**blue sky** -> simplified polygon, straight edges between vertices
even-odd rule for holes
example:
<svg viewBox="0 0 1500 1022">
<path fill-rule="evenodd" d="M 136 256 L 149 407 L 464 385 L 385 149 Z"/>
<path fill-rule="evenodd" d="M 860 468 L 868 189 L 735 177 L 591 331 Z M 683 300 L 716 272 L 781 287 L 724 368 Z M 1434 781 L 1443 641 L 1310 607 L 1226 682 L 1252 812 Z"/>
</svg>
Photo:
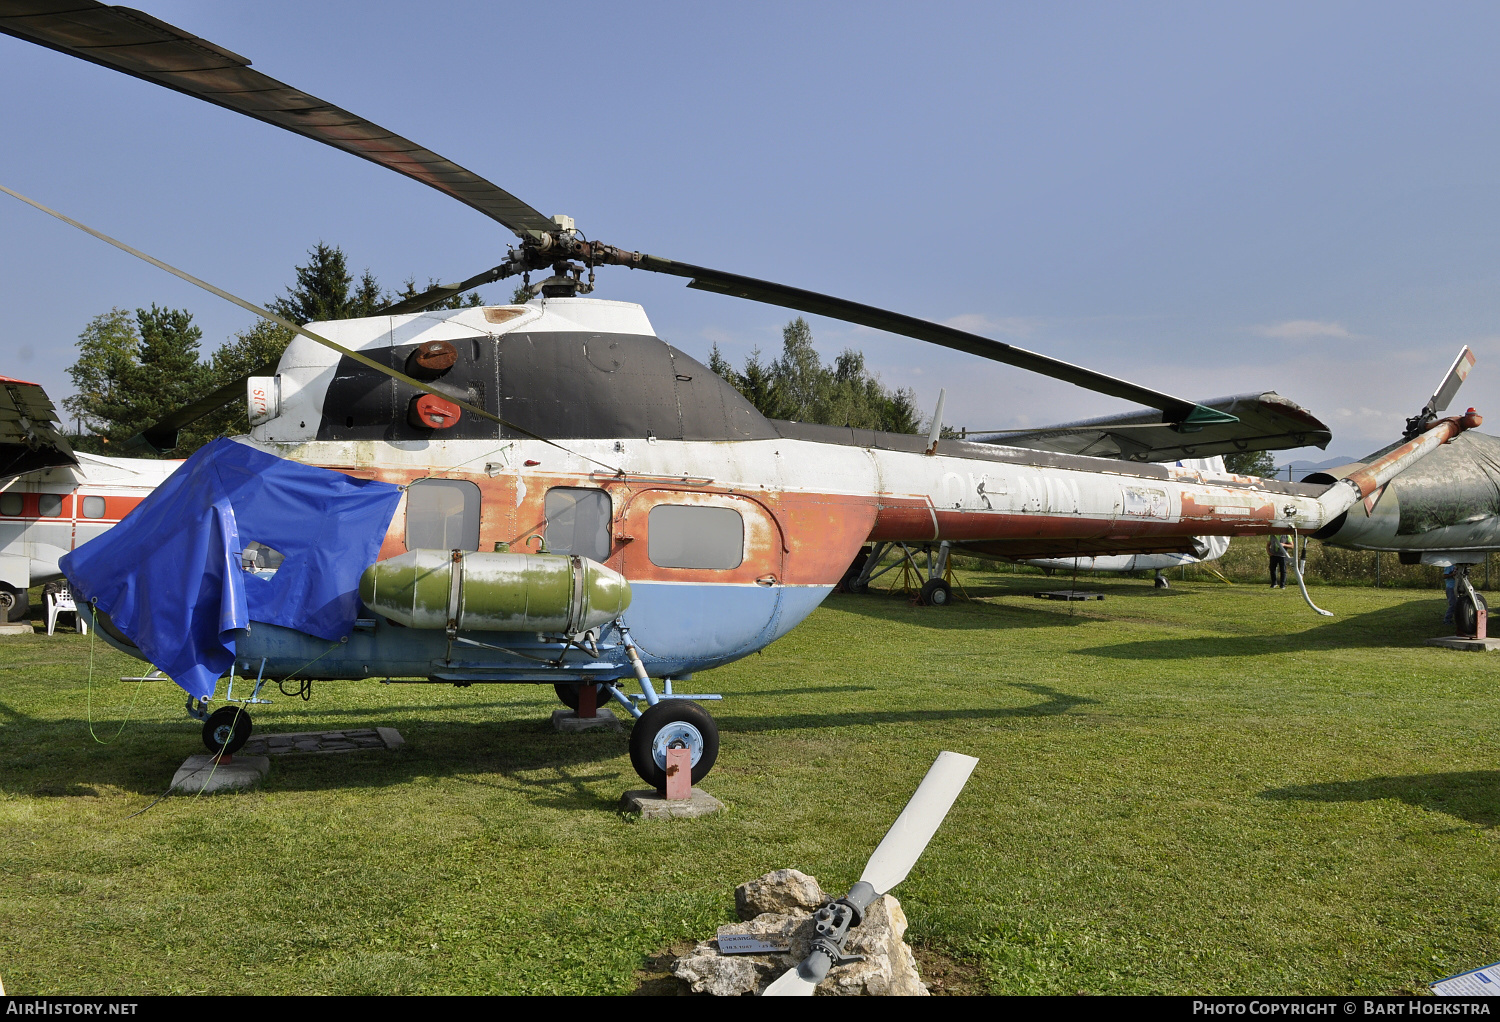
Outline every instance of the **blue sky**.
<svg viewBox="0 0 1500 1022">
<path fill-rule="evenodd" d="M 256 68 L 404 134 L 509 189 L 546 213 L 568 212 L 590 236 L 654 254 L 776 280 L 943 321 L 1196 399 L 1271 388 L 1302 403 L 1335 427 L 1330 453 L 1360 454 L 1392 440 L 1464 342 L 1480 360 L 1459 400 L 1500 417 L 1500 131 L 1493 54 L 1500 14 L 1494 5 L 1284 4 L 779 4 L 217 3 L 141 0 L 148 12 L 251 58 Z M 409 180 L 277 129 L 9 37 L 0 37 L 0 181 L 254 301 L 277 295 L 307 248 L 324 239 L 392 287 L 406 277 L 457 279 L 499 262 L 510 235 L 483 217 Z M 8 198 L 0 206 L 0 373 L 36 380 L 63 397 L 74 338 L 94 314 L 154 302 L 192 309 L 211 350 L 249 317 Z M 1116 411 L 1121 403 L 1004 367 L 844 324 L 813 320 L 822 351 L 858 346 L 889 385 L 914 387 L 929 410 L 943 385 L 954 424 L 998 429 Z M 642 302 L 662 337 L 703 358 L 714 341 L 736 362 L 756 346 L 774 353 L 787 312 L 686 290 L 678 280 L 602 270 L 599 296 Z"/>
</svg>

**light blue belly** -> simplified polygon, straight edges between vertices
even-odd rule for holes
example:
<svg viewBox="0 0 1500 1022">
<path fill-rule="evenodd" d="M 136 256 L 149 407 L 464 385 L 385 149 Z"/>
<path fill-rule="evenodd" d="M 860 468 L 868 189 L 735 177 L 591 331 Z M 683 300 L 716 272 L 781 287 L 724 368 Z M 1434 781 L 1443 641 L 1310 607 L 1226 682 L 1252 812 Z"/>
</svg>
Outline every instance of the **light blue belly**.
<svg viewBox="0 0 1500 1022">
<path fill-rule="evenodd" d="M 236 642 L 239 671 L 257 674 L 264 657 L 266 677 L 296 676 L 309 678 L 432 677 L 441 680 L 483 682 L 548 682 L 585 679 L 610 680 L 633 677 L 633 671 L 613 626 L 603 629 L 598 657 L 538 641 L 536 634 L 460 633 L 484 645 L 449 643 L 443 631 L 394 627 L 381 618 L 353 631 L 345 643 L 330 643 L 287 628 L 257 622 Z M 763 648 L 806 618 L 831 591 L 831 587 L 778 587 L 633 582 L 633 601 L 624 618 L 652 677 L 678 676 L 726 664 Z M 548 667 L 537 662 L 562 656 L 563 667 Z"/>
</svg>

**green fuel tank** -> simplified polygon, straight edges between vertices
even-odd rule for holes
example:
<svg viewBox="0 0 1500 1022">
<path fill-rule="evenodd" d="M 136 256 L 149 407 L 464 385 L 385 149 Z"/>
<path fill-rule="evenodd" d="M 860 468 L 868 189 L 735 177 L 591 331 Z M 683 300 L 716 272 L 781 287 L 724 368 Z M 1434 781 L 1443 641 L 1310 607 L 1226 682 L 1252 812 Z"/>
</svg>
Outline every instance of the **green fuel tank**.
<svg viewBox="0 0 1500 1022">
<path fill-rule="evenodd" d="M 630 583 L 616 571 L 585 557 L 556 554 L 493 553 L 416 549 L 367 567 L 360 580 L 360 597 L 369 609 L 393 621 L 412 628 L 576 634 L 603 625 L 617 618 L 631 603 Z"/>
</svg>

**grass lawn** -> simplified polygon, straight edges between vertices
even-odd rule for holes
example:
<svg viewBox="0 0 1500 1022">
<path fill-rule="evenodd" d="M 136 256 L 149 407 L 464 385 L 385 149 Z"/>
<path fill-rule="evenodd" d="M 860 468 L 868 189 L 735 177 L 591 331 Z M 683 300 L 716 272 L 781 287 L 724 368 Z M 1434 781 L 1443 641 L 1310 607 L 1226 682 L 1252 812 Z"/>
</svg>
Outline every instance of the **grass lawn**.
<svg viewBox="0 0 1500 1022">
<path fill-rule="evenodd" d="M 703 785 L 728 805 L 719 818 L 642 824 L 616 814 L 620 792 L 637 785 L 621 734 L 553 734 L 551 688 L 316 683 L 311 703 L 281 697 L 255 714 L 257 732 L 393 725 L 408 741 L 399 751 L 273 759 L 269 781 L 252 793 L 153 802 L 200 739 L 175 685 L 146 683 L 118 740 L 96 745 L 87 722 L 89 640 L 73 636 L 0 638 L 0 975 L 8 993 L 627 993 L 639 988 L 655 955 L 703 937 L 733 917 L 733 886 L 772 869 L 792 865 L 844 890 L 940 749 L 979 756 L 974 778 L 909 880 L 899 890 L 921 961 L 951 971 L 966 989 L 999 993 L 1419 993 L 1430 980 L 1500 959 L 1499 657 L 1424 648 L 1444 609 L 1441 591 L 1322 588 L 1314 596 L 1338 617 L 1315 618 L 1294 590 L 1186 581 L 1160 592 L 1143 579 L 1080 579 L 1108 599 L 1070 606 L 1031 597 L 1068 581 L 973 571 L 960 575 L 974 601 L 931 610 L 879 595 L 837 597 L 766 652 L 694 680 L 693 689 L 724 692 L 720 764 Z M 100 644 L 94 648 L 93 727 L 108 740 L 137 691 L 116 679 L 141 667 Z"/>
</svg>

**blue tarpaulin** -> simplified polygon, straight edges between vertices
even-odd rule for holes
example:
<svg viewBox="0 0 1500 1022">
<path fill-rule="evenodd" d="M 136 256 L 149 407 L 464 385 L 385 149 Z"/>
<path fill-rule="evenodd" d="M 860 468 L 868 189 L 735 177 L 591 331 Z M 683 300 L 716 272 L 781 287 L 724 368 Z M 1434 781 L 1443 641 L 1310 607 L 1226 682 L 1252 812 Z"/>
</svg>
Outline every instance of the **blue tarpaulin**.
<svg viewBox="0 0 1500 1022">
<path fill-rule="evenodd" d="M 235 657 L 235 633 L 256 621 L 285 626 L 334 642 L 350 633 L 359 611 L 358 581 L 364 569 L 374 562 L 400 498 L 400 487 L 288 461 L 223 438 L 200 449 L 118 525 L 63 557 L 60 564 L 78 599 L 93 602 L 148 659 L 194 697 L 207 698 Z M 242 569 L 241 551 L 253 541 L 285 555 L 274 576 L 261 578 Z"/>
</svg>

